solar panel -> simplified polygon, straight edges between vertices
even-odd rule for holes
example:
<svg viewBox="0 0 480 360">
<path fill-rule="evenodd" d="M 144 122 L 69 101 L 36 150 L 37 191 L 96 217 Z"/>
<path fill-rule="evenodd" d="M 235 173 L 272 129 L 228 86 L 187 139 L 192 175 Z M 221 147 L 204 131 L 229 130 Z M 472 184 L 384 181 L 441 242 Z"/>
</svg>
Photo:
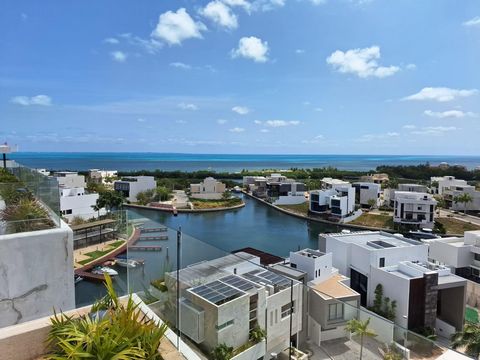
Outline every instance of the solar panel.
<svg viewBox="0 0 480 360">
<path fill-rule="evenodd" d="M 291 281 L 290 280 L 275 273 L 268 271 L 266 271 L 255 275 L 258 277 L 266 280 L 272 284 L 281 287 L 286 287 L 290 286 Z"/>
<path fill-rule="evenodd" d="M 222 282 L 230 285 L 238 289 L 245 291 L 247 291 L 255 287 L 252 283 L 246 280 L 234 275 L 230 275 L 220 279 Z"/>
<path fill-rule="evenodd" d="M 225 303 L 233 299 L 238 297 L 244 293 L 235 288 L 219 281 L 213 281 L 213 282 L 190 289 L 190 291 L 203 298 L 206 300 L 218 305 Z"/>
</svg>

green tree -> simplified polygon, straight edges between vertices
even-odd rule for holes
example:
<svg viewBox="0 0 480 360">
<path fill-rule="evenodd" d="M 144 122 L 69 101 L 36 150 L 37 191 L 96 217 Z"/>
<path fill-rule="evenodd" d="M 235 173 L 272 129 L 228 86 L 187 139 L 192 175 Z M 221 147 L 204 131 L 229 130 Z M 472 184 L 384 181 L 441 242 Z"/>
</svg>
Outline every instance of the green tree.
<svg viewBox="0 0 480 360">
<path fill-rule="evenodd" d="M 212 350 L 211 355 L 211 359 L 214 360 L 228 360 L 232 358 L 233 354 L 234 348 L 226 345 L 227 344 L 222 343 L 217 346 Z"/>
<path fill-rule="evenodd" d="M 467 206 L 467 205 L 473 201 L 473 199 L 471 195 L 467 193 L 464 193 L 460 195 L 454 197 L 454 202 L 458 204 L 458 203 L 462 203 L 464 206 L 464 213 L 466 216 Z"/>
<path fill-rule="evenodd" d="M 465 348 L 465 353 L 470 356 L 474 357 L 475 359 L 479 359 L 480 355 L 480 324 L 478 324 L 467 322 L 462 330 L 452 335 L 451 340 L 451 345 L 453 349 L 461 348 Z"/>
<path fill-rule="evenodd" d="M 382 308 L 383 298 L 383 288 L 382 284 L 377 284 L 374 291 L 375 296 L 374 298 L 372 310 L 377 313 L 379 313 L 380 312 Z"/>
<path fill-rule="evenodd" d="M 124 199 L 122 195 L 115 191 L 111 190 L 107 190 L 99 193 L 99 197 L 96 202 L 96 205 L 91 207 L 96 211 L 100 211 L 98 210 L 105 207 L 109 213 L 113 209 L 120 208 L 123 203 Z"/>
<path fill-rule="evenodd" d="M 227 191 L 223 192 L 222 196 L 222 200 L 229 200 L 232 196 L 231 192 L 230 191 Z"/>
<path fill-rule="evenodd" d="M 255 343 L 257 343 L 261 341 L 265 338 L 266 334 L 266 332 L 257 325 L 251 331 L 249 335 L 249 340 Z"/>
<path fill-rule="evenodd" d="M 157 198 L 157 200 L 162 201 L 170 200 L 168 199 L 171 197 L 171 193 L 169 189 L 167 187 L 163 186 L 158 186 L 156 190 Z"/>
<path fill-rule="evenodd" d="M 367 203 L 369 204 L 367 205 L 371 208 L 370 209 L 374 208 L 377 203 L 377 200 L 372 198 L 370 198 Z"/>
<path fill-rule="evenodd" d="M 362 360 L 363 352 L 363 342 L 365 337 L 374 337 L 378 335 L 372 330 L 368 327 L 370 322 L 370 317 L 368 319 L 362 322 L 362 321 L 355 319 L 348 320 L 345 330 L 350 333 L 360 337 L 360 353 L 359 360 Z"/>
<path fill-rule="evenodd" d="M 138 204 L 142 205 L 146 205 L 154 200 L 155 194 L 155 190 L 151 189 L 140 192 L 136 196 Z"/>
</svg>

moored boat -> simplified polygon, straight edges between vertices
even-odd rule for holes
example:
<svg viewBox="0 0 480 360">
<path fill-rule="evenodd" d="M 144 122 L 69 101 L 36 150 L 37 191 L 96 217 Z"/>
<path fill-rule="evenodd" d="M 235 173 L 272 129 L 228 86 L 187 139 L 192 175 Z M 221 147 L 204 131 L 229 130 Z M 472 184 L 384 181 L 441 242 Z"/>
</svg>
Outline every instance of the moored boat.
<svg viewBox="0 0 480 360">
<path fill-rule="evenodd" d="M 107 274 L 111 276 L 115 276 L 119 274 L 118 273 L 117 271 L 106 266 L 98 266 L 100 267 L 95 267 L 91 272 L 94 274 L 100 275 Z"/>
<path fill-rule="evenodd" d="M 135 268 L 135 267 L 140 264 L 136 261 L 132 259 L 117 258 L 116 261 L 116 265 L 123 267 L 131 268 Z"/>
</svg>

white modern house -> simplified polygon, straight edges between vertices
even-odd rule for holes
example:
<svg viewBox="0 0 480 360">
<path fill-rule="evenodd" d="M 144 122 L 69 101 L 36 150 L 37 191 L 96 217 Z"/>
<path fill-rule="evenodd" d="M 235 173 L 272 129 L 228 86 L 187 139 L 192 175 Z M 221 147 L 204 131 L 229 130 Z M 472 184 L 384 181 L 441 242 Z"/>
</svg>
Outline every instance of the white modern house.
<svg viewBox="0 0 480 360">
<path fill-rule="evenodd" d="M 435 215 L 435 210 L 437 202 L 431 194 L 405 191 L 395 191 L 393 222 L 398 224 L 409 225 L 422 228 L 433 228 Z"/>
<path fill-rule="evenodd" d="M 448 266 L 455 274 L 474 281 L 480 284 L 480 231 L 466 231 L 463 237 L 451 237 L 435 239 L 428 241 L 430 247 L 429 258 L 439 264 Z"/>
<path fill-rule="evenodd" d="M 318 190 L 310 191 L 310 198 L 309 211 L 313 213 L 329 213 L 334 216 L 342 218 L 347 216 L 355 211 L 355 189 L 350 182 L 329 178 L 324 178 L 322 181 L 322 189 Z"/>
<path fill-rule="evenodd" d="M 137 194 L 149 190 L 155 190 L 157 186 L 154 176 L 132 176 L 134 177 L 123 178 L 119 180 L 114 181 L 114 190 L 121 193 L 127 200 L 133 202 L 137 201 Z"/>
<path fill-rule="evenodd" d="M 195 184 L 190 184 L 190 196 L 193 198 L 201 199 L 216 200 L 221 199 L 223 195 L 226 190 L 225 184 L 217 180 L 212 177 L 207 177 L 201 183 Z"/>
<path fill-rule="evenodd" d="M 207 354 L 220 343 L 237 348 L 244 345 L 248 342 L 250 332 L 257 327 L 265 329 L 267 338 L 256 345 L 248 359 L 263 358 L 264 354 L 279 353 L 288 348 L 290 337 L 290 319 L 292 315 L 292 335 L 297 334 L 302 328 L 302 284 L 260 267 L 260 257 L 241 252 L 234 255 L 228 255 L 220 258 L 191 265 L 179 271 L 181 295 L 180 303 L 181 309 L 181 319 L 180 328 L 183 334 Z M 165 281 L 169 289 L 176 289 L 176 272 L 165 274 Z M 176 299 L 173 293 L 171 298 Z M 291 310 L 293 305 L 293 315 Z"/>
<path fill-rule="evenodd" d="M 379 206 L 380 203 L 381 185 L 376 183 L 364 182 L 359 182 L 351 184 L 355 189 L 355 195 L 356 203 L 363 207 L 370 207 L 371 201 L 375 206 Z"/>
<path fill-rule="evenodd" d="M 55 172 L 53 176 L 57 179 L 59 185 L 60 201 L 60 211 L 62 216 L 69 220 L 73 219 L 75 217 L 79 217 L 86 219 L 97 217 L 99 213 L 93 209 L 99 196 L 97 193 L 88 193 L 85 188 L 86 186 L 85 177 L 75 172 Z M 104 213 L 103 208 L 100 213 L 100 214 Z"/>
<path fill-rule="evenodd" d="M 267 198 L 272 204 L 277 205 L 292 205 L 305 203 L 307 200 L 305 196 L 306 188 L 305 184 L 303 183 L 291 180 L 273 181 L 266 181 L 266 194 Z"/>
<path fill-rule="evenodd" d="M 89 176 L 90 180 L 96 183 L 107 184 L 106 180 L 110 178 L 117 178 L 118 176 L 118 171 L 114 170 L 106 170 L 94 169 L 90 169 L 89 172 Z"/>
<path fill-rule="evenodd" d="M 428 262 L 428 245 L 402 236 L 379 232 L 354 232 L 356 233 L 323 234 L 319 236 L 319 249 L 326 248 L 326 252 L 331 252 L 333 257 L 333 265 L 338 268 L 340 273 L 350 278 L 350 287 L 360 294 L 361 306 L 372 306 L 377 285 L 382 284 L 384 297 L 389 297 L 391 301 L 395 300 L 397 304 L 395 323 L 409 329 L 418 329 L 427 327 L 436 328 L 437 334 L 447 337 L 453 332 L 463 328 L 466 284 L 465 280 L 451 273 L 450 269 Z"/>
<path fill-rule="evenodd" d="M 431 182 L 437 182 L 438 184 L 436 191 L 439 195 L 442 195 L 446 203 L 446 206 L 451 209 L 456 211 L 471 210 L 480 210 L 480 191 L 476 190 L 475 186 L 470 185 L 464 180 L 456 179 L 452 176 L 447 176 L 443 177 L 432 177 Z M 472 199 L 472 201 L 466 204 L 455 201 L 455 198 L 464 194 L 468 194 Z"/>
<path fill-rule="evenodd" d="M 405 183 L 401 183 L 403 184 L 398 184 L 398 191 L 409 192 L 418 192 L 425 193 L 429 192 L 429 190 L 426 185 L 417 184 Z"/>
</svg>

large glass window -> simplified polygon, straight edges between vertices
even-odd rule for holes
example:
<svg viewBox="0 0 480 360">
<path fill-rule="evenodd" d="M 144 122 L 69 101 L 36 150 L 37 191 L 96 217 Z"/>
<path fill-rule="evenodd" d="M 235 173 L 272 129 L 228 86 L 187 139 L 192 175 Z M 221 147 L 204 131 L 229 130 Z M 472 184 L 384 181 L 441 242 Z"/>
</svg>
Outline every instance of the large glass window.
<svg viewBox="0 0 480 360">
<path fill-rule="evenodd" d="M 329 321 L 336 320 L 342 320 L 344 315 L 344 304 L 340 303 L 336 303 L 334 304 L 330 304 L 329 307 L 329 314 L 328 319 Z"/>
<path fill-rule="evenodd" d="M 295 306 L 294 302 L 289 302 L 289 303 L 282 306 L 281 311 L 281 315 L 282 319 L 290 315 L 292 309 L 293 307 L 293 312 L 295 312 L 294 306 Z"/>
</svg>

